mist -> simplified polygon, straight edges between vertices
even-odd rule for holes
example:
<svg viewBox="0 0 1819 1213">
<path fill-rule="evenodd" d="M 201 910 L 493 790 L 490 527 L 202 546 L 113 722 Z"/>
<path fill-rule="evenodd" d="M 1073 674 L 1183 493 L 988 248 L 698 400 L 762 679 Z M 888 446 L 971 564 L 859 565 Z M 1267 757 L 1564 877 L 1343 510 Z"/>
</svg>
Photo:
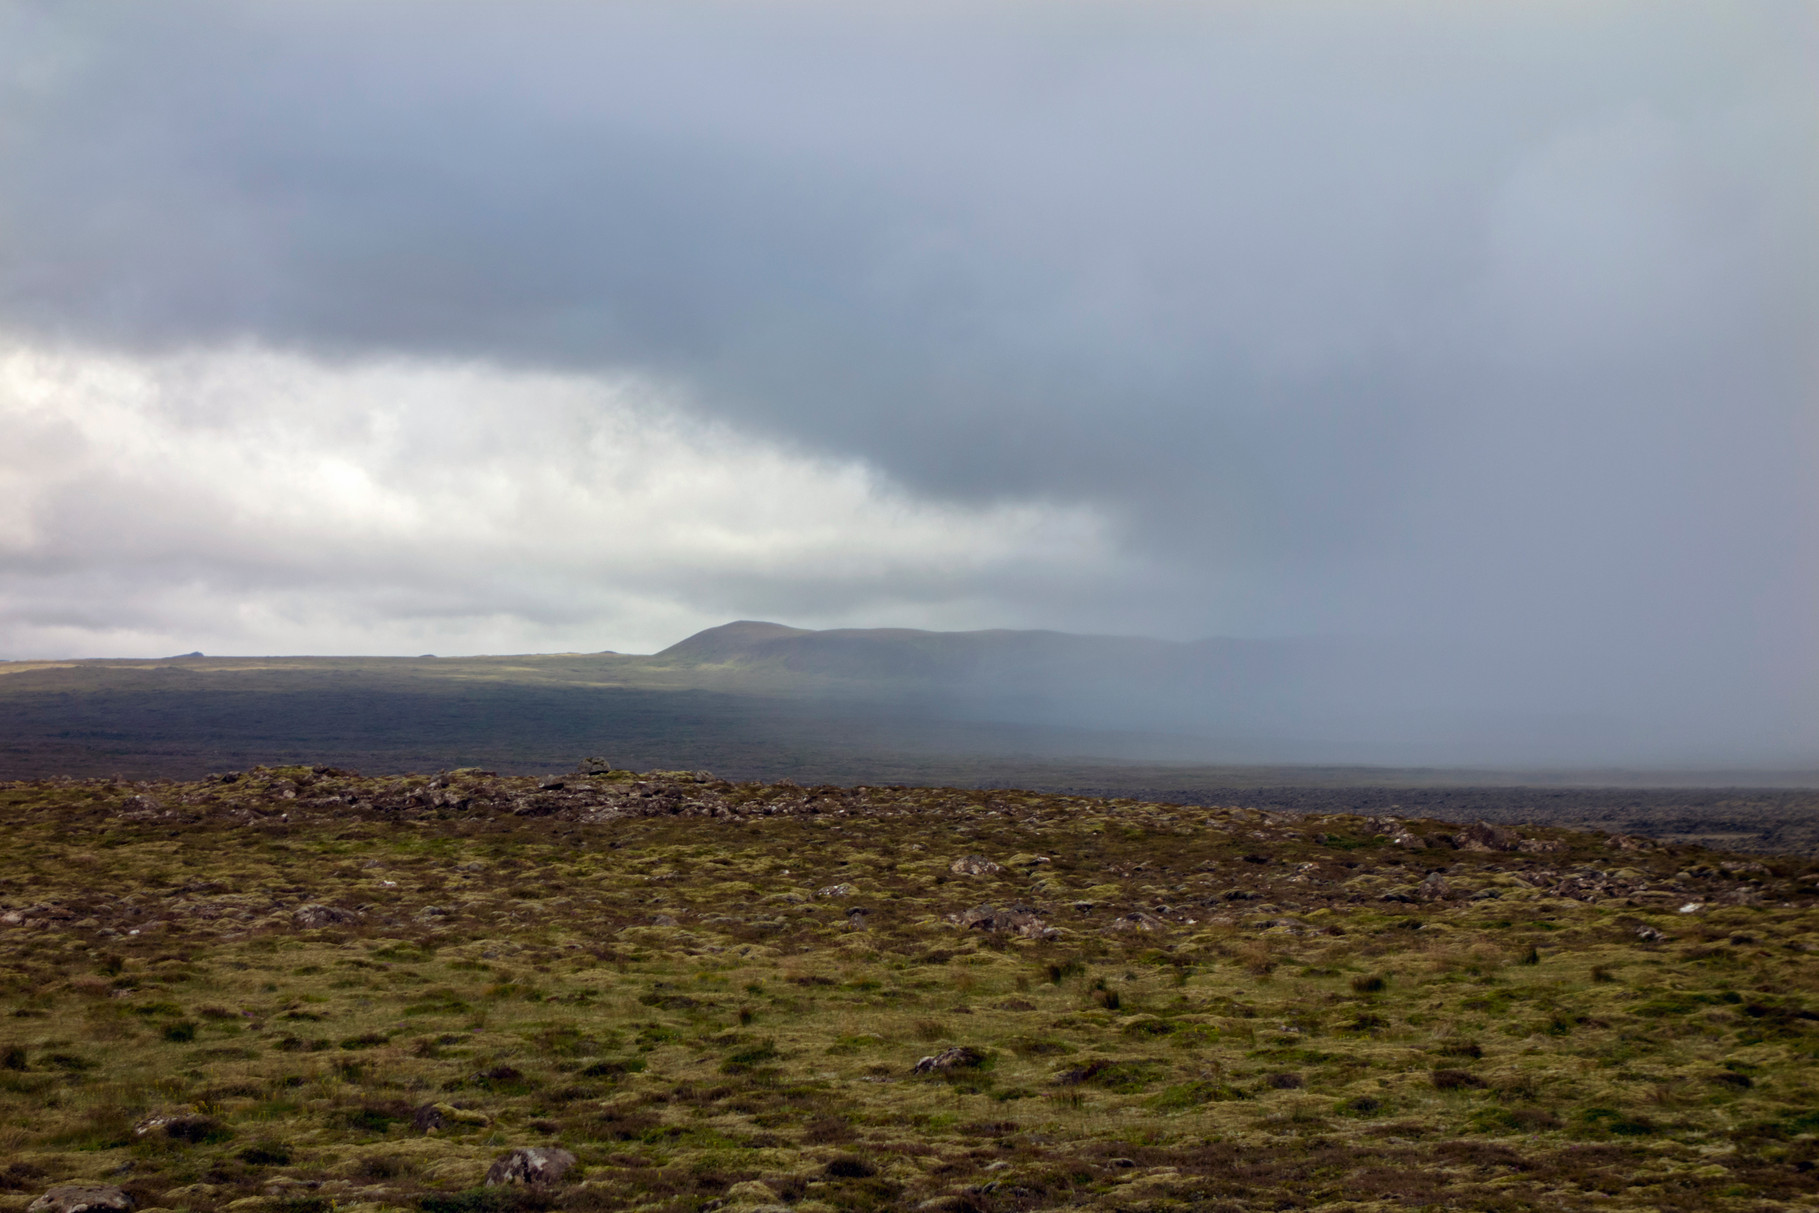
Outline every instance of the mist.
<svg viewBox="0 0 1819 1213">
<path fill-rule="evenodd" d="M 1805 4 L 1388 5 L 391 4 L 12 5 L 0 22 L 0 657 L 151 656 L 165 653 L 651 651 L 735 617 L 812 627 L 1033 628 L 1185 641 L 1227 637 L 1331 655 L 1311 674 L 1243 691 L 1300 760 L 1809 765 L 1819 761 L 1819 232 L 1819 17 Z M 1194 694 L 1100 696 L 1091 723 L 1212 737 L 1233 726 Z"/>
</svg>

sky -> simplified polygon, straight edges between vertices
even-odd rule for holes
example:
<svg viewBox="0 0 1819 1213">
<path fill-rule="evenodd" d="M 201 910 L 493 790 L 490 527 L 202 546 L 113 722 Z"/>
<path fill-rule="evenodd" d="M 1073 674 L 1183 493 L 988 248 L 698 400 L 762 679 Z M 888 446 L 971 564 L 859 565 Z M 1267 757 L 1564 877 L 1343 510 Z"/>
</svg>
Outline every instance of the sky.
<svg viewBox="0 0 1819 1213">
<path fill-rule="evenodd" d="M 1440 701 L 1598 714 L 1619 734 L 1740 762 L 1819 760 L 1819 12 L 1804 1 L 1748 3 L 890 3 L 104 3 L 0 2 L 0 657 L 651 650 L 735 617 L 819 626 L 1028 627 L 1169 637 L 1348 637 L 1401 645 Z"/>
</svg>

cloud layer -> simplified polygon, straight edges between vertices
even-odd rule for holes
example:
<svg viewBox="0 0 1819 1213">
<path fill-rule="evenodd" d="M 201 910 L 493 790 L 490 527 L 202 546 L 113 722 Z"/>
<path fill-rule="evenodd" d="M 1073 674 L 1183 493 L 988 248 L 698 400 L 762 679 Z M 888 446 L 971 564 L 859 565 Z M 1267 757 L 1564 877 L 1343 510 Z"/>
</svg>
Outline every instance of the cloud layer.
<svg viewBox="0 0 1819 1213">
<path fill-rule="evenodd" d="M 751 605 L 818 620 L 880 612 L 934 621 L 1013 585 L 1070 594 L 1117 564 L 1103 522 L 1081 507 L 940 504 L 906 497 L 861 464 L 794 452 L 679 415 L 657 384 L 406 360 L 329 365 L 257 348 L 153 358 L 15 347 L 0 357 L 0 554 L 8 573 L 0 603 L 0 647 L 17 656 L 203 651 L 467 652 L 657 647 Z"/>
<path fill-rule="evenodd" d="M 799 623 L 1016 625 L 1169 635 L 1372 635 L 1418 646 L 1447 696 L 1615 714 L 1645 733 L 1664 710 L 1737 737 L 1767 731 L 1819 753 L 1819 432 L 1814 409 L 1819 322 L 1819 19 L 1807 4 L 1278 5 L 424 4 L 18 5 L 0 15 L 0 323 L 14 342 L 11 423 L 87 454 L 13 459 L 0 646 L 124 652 L 185 632 L 266 648 L 653 645 L 722 617 L 768 615 Z M 671 470 L 604 488 L 573 460 L 601 443 Z M 184 375 L 206 383 L 227 423 L 196 420 Z M 507 573 L 456 572 L 460 535 Z M 222 473 L 205 493 L 180 472 L 204 451 Z M 19 406 L 17 378 L 72 385 Z M 605 534 L 640 536 L 622 562 L 605 562 Z M 260 501 L 252 466 L 291 503 Z M 287 465 L 266 437 L 307 452 Z"/>
</svg>

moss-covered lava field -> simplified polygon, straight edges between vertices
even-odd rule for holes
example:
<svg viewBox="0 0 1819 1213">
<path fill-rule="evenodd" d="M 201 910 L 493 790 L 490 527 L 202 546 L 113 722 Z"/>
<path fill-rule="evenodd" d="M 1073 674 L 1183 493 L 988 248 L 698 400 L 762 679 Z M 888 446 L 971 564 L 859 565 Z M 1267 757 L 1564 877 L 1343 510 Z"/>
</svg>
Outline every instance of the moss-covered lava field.
<svg viewBox="0 0 1819 1213">
<path fill-rule="evenodd" d="M 55 1184 L 117 1184 L 141 1210 L 480 1213 L 514 1210 L 1561 1209 L 1819 1209 L 1819 862 L 1564 830 L 1175 806 L 998 791 L 735 784 L 693 774 L 604 771 L 538 780 L 467 771 L 384 780 L 290 766 L 188 783 L 47 782 L 0 784 L 0 949 L 6 983 L 0 1037 L 0 1206 L 19 1210 Z M 519 1146 L 562 1146 L 579 1162 L 555 1185 L 483 1185 L 490 1163 Z"/>
</svg>

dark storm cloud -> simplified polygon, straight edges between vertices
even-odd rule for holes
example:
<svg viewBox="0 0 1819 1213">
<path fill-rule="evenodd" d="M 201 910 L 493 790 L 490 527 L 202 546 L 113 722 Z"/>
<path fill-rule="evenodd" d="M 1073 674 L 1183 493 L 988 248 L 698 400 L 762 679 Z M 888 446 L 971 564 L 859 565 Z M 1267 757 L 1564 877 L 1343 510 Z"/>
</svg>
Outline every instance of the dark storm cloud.
<svg viewBox="0 0 1819 1213">
<path fill-rule="evenodd" d="M 399 351 L 535 368 L 647 372 L 687 384 L 697 409 L 808 450 L 861 458 L 927 497 L 1088 503 L 1115 517 L 1148 576 L 1067 602 L 1006 606 L 1019 621 L 1123 631 L 1397 634 L 1446 656 L 1437 682 L 1537 712 L 1564 701 L 1620 719 L 1711 716 L 1691 701 L 1737 703 L 1783 750 L 1811 742 L 1816 583 L 1812 334 L 1815 327 L 1815 16 L 1806 4 L 731 6 L 315 4 L 14 7 L 6 14 L 0 186 L 0 322 L 14 331 L 145 349 L 255 339 L 333 359 Z"/>
</svg>

